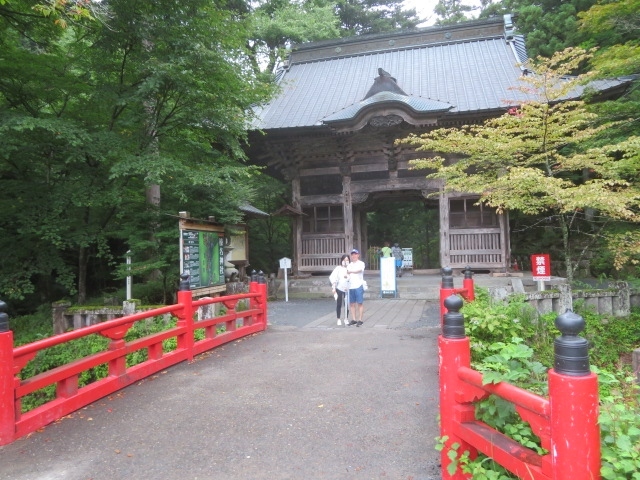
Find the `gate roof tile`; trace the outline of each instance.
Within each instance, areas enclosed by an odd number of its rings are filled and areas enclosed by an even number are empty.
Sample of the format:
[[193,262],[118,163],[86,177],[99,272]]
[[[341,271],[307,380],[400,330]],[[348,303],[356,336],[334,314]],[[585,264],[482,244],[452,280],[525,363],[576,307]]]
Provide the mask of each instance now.
[[[495,111],[528,100],[523,93],[513,90],[524,70],[521,64],[527,61],[523,37],[514,34],[502,18],[467,22],[458,25],[433,27],[407,32],[362,36],[300,45],[293,48],[287,63],[278,74],[281,91],[270,103],[255,110],[257,117],[252,128],[266,130],[296,128],[325,127],[324,121],[343,117],[362,105],[379,69],[383,69],[397,79],[397,84],[416,106],[429,110],[447,112],[441,114],[449,116]],[[605,89],[620,85],[620,80],[600,81],[597,88]]]

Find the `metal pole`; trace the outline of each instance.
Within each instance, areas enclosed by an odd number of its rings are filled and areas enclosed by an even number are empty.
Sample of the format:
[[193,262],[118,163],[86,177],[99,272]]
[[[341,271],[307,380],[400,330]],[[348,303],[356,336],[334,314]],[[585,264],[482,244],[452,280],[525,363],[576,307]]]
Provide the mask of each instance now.
[[288,287],[287,272],[288,268],[285,266],[284,270],[284,274],[285,292],[285,302],[288,302]]

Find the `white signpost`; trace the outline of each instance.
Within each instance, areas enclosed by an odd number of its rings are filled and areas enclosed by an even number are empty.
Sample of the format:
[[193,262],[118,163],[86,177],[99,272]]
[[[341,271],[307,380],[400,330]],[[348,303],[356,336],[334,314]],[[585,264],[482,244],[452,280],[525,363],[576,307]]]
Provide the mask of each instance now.
[[131,266],[131,250],[128,250],[127,253],[126,262],[127,266],[127,270],[129,274],[126,278],[126,299],[127,301],[131,300],[132,296],[132,278],[130,274]]
[[286,257],[284,257],[279,260],[279,264],[281,269],[284,269],[284,274],[285,296],[285,302],[288,302],[288,282],[287,277],[288,271],[291,267],[291,259]]

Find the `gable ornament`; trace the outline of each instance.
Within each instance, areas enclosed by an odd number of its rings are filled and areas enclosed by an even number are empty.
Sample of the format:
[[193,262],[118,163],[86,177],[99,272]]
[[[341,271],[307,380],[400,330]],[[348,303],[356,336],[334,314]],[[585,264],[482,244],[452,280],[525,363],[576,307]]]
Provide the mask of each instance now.
[[402,123],[403,119],[400,115],[391,114],[389,115],[372,117],[369,122],[372,127],[381,128],[390,127],[398,125]]

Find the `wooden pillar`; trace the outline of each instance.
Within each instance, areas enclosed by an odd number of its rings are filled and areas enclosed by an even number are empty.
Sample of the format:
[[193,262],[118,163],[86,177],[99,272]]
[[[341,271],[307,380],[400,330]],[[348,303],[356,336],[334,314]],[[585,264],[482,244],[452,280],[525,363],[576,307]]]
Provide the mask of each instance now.
[[[353,247],[358,248],[356,249],[362,250],[362,238],[361,211],[359,207],[354,208],[354,232]],[[365,257],[364,255],[361,251],[361,256]]]
[[449,196],[444,192],[444,188],[441,187],[439,199],[440,223],[440,263],[441,267],[446,267],[450,265],[450,255],[449,242],[448,240],[450,227],[449,226]]
[[[294,216],[292,224],[292,247],[293,251],[292,253],[293,261],[292,268],[294,275],[298,275],[300,272],[299,268],[301,263],[303,218],[300,216]],[[291,179],[292,193],[292,207],[302,211],[300,196],[301,198],[300,185],[300,178],[298,173],[294,174]]]
[[369,245],[368,238],[368,228],[366,211],[360,209],[360,216],[361,226],[362,238],[360,243],[360,247],[362,251],[367,251]]
[[347,171],[343,172],[342,181],[343,211],[345,243],[345,250],[347,254],[354,245],[354,219],[351,189],[351,184],[350,169]]
[[498,214],[498,219],[500,227],[501,245],[501,251],[502,255],[503,263],[502,267],[504,272],[507,272],[511,262],[509,223],[508,212],[503,214]]

